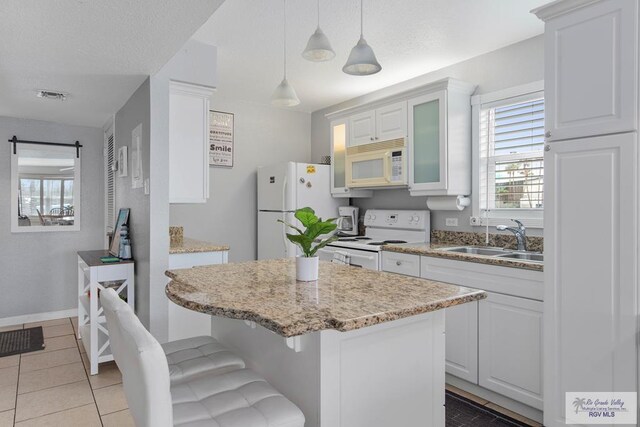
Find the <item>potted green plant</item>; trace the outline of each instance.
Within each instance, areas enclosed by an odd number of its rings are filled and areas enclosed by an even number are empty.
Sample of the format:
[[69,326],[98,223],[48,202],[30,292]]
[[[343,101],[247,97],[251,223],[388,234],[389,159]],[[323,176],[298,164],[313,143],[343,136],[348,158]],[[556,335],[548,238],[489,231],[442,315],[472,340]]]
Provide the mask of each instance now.
[[279,220],[277,220],[298,233],[286,233],[287,238],[301,249],[302,254],[296,258],[296,280],[305,282],[318,280],[318,261],[317,250],[338,239],[333,235],[321,240],[320,236],[328,234],[335,230],[338,226],[335,224],[336,218],[331,218],[324,221],[320,218],[316,216],[314,210],[309,207],[307,207],[296,210],[294,217],[298,219],[304,228],[304,230],[294,225]]

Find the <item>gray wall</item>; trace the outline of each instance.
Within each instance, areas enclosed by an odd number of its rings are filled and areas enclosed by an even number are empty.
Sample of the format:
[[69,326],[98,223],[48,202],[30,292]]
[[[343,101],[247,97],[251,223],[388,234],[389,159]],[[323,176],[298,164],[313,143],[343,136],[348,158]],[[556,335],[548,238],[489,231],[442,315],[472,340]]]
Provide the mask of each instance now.
[[167,341],[167,313],[168,301],[163,290],[168,280],[164,273],[168,269],[169,244],[168,228],[169,224],[169,85],[171,80],[213,87],[216,83],[217,47],[189,40],[160,71],[146,80],[116,114],[115,123],[116,148],[125,145],[129,145],[129,159],[131,159],[131,132],[138,124],[143,123],[143,160],[144,180],[149,179],[150,192],[145,196],[143,188],[131,189],[131,165],[128,178],[117,178],[116,195],[117,207],[131,207],[131,225],[133,252],[136,263],[136,312],[143,323],[160,342]]
[[115,141],[116,151],[123,146],[128,146],[128,177],[116,177],[116,208],[131,208],[129,220],[133,254],[135,261],[135,280],[136,312],[143,323],[148,326],[150,317],[149,296],[150,281],[149,277],[150,249],[150,230],[149,223],[150,203],[149,196],[144,194],[144,188],[131,189],[132,164],[131,160],[133,151],[131,132],[142,123],[142,155],[143,175],[145,179],[149,177],[150,169],[150,80],[146,79],[125,104],[116,114],[115,121]]
[[[366,103],[406,90],[412,89],[443,78],[452,77],[478,85],[476,94],[487,93],[544,79],[544,51],[543,36],[541,35],[433,72],[418,77],[312,113],[311,134],[311,161],[319,161],[320,157],[330,153],[329,121],[324,116],[331,112]],[[410,197],[408,190],[377,190],[371,199],[353,199],[352,203],[362,209],[373,208],[426,209],[426,197]],[[462,212],[432,212],[432,228],[437,229],[457,231],[484,231],[484,227],[472,227],[468,224],[472,209],[468,207]],[[445,226],[445,218],[458,218],[459,226],[454,228]],[[530,229],[529,235],[541,235],[541,230]]]
[[150,291],[148,303],[150,307],[150,332],[161,342],[168,340],[168,302],[164,290],[168,279],[164,273],[168,269],[169,245],[168,228],[169,224],[169,93],[171,80],[211,87],[215,87],[217,80],[217,48],[213,46],[190,40],[175,55],[158,73],[151,77],[151,96],[150,100],[151,118],[151,141],[153,149],[150,155],[150,202],[151,214],[149,218],[150,236]]
[[[64,125],[50,122],[0,117],[0,140],[4,141],[4,148],[0,150],[0,227],[0,265],[3,271],[0,277],[0,318],[57,311],[77,308],[77,264],[76,251],[102,249],[104,245],[103,136],[102,129]],[[26,140],[65,142],[80,141],[84,146],[81,150],[81,222],[80,231],[20,233],[11,233],[10,166],[11,150],[7,140],[14,135]]]
[[252,103],[225,99],[217,99],[214,94],[211,104],[212,109],[233,113],[235,122],[234,161],[234,168],[210,167],[210,198],[206,204],[180,205],[171,205],[171,224],[184,226],[186,236],[223,244],[229,244],[231,248],[229,258],[233,262],[256,259],[257,251],[256,243],[257,223],[257,207],[256,168],[286,160],[308,162],[310,155],[309,131],[311,122],[309,114]]

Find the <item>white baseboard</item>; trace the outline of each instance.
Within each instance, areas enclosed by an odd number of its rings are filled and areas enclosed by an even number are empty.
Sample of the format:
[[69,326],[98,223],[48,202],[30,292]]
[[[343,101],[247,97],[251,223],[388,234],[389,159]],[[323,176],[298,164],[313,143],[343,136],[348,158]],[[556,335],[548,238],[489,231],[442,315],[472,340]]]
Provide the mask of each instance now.
[[71,309],[58,311],[32,314],[10,317],[0,318],[0,327],[35,322],[43,321],[62,318],[67,317],[77,317],[77,308]]

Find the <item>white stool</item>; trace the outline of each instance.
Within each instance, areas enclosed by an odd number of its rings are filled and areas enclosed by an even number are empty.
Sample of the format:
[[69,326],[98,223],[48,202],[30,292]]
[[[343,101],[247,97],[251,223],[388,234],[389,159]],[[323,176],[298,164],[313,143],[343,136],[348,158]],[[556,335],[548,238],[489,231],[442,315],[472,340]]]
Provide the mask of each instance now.
[[122,302],[113,290],[107,289],[100,294],[107,321],[113,354],[122,373],[124,389],[131,413],[138,427],[190,426],[261,427],[303,427],[305,420],[301,411],[254,372],[247,369],[240,369],[222,373],[214,371],[192,377],[177,384],[171,384],[167,359],[161,346],[144,327],[127,304]]

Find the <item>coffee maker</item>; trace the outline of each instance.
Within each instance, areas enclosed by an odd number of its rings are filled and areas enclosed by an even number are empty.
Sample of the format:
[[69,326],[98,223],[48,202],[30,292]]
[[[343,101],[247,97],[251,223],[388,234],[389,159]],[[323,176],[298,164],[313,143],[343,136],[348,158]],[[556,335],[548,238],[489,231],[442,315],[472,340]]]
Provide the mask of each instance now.
[[358,236],[358,220],[359,208],[352,206],[342,206],[338,208],[339,217],[337,221],[338,231],[339,236]]

